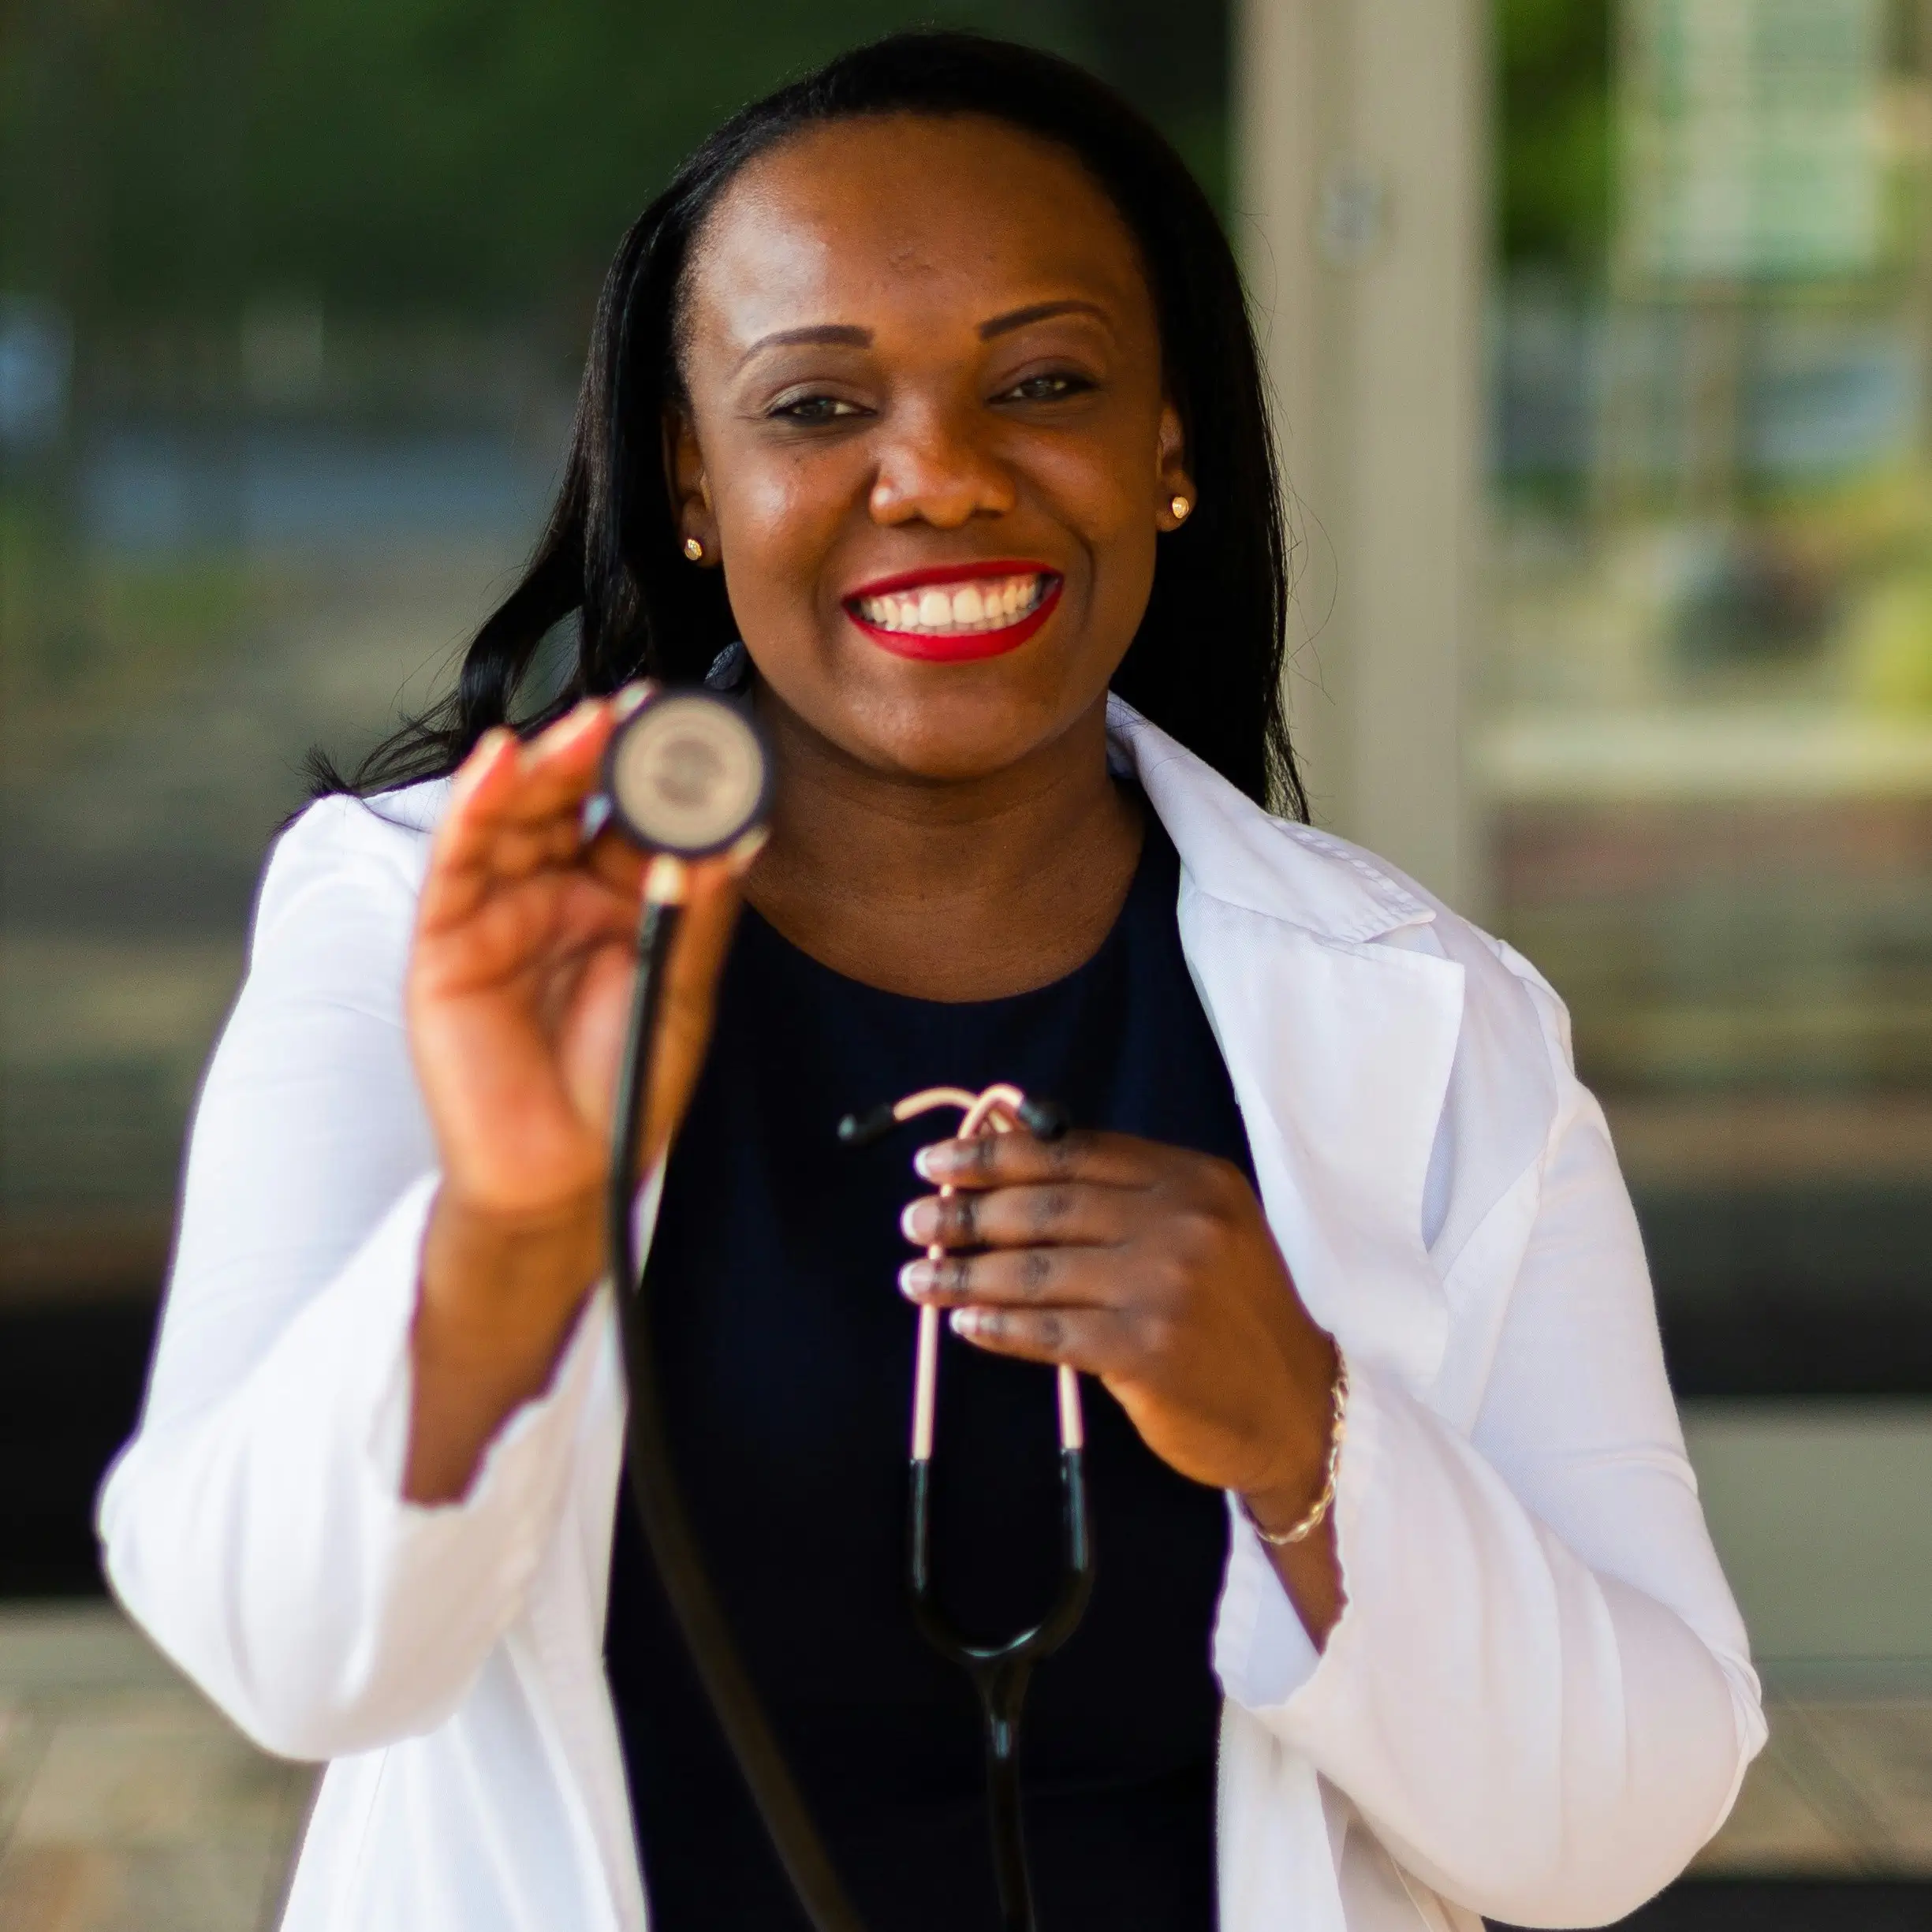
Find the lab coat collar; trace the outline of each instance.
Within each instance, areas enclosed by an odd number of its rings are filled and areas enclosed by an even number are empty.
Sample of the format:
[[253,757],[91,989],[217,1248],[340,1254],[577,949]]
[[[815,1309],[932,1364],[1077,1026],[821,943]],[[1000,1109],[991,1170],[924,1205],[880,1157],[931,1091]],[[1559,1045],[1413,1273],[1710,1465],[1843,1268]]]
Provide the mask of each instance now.
[[[1433,920],[1435,912],[1403,883],[1374,866],[1354,849],[1312,828],[1269,816],[1214,770],[1116,695],[1108,700],[1109,740],[1117,761],[1134,773],[1196,883],[1214,897],[1331,938],[1362,942]],[[407,830],[431,832],[446,807],[449,781],[444,779],[385,791],[368,801],[376,815]]]
[[1294,924],[1327,938],[1363,942],[1434,919],[1434,911],[1404,884],[1372,864],[1352,846],[1307,826],[1271,817],[1192,752],[1115,695],[1108,703],[1108,734],[1117,759],[1135,774],[1196,885],[1220,901]]
[[1351,1354],[1387,1364],[1419,1396],[1437,1381],[1446,1345],[1448,1308],[1423,1228],[1423,1199],[1463,1020],[1464,968],[1436,949],[1372,942],[1437,917],[1419,896],[1346,843],[1269,816],[1179,744],[1117,699],[1110,703],[1110,732],[1173,840],[1183,865],[1178,919],[1184,953],[1241,1107],[1263,1205],[1306,1307]]

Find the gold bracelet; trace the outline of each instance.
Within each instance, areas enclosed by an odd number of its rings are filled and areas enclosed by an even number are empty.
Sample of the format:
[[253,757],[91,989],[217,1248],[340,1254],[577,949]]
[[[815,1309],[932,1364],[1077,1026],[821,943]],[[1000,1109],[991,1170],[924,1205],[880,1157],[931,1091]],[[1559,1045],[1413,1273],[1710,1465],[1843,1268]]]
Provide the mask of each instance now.
[[1337,1371],[1331,1392],[1333,1415],[1323,1486],[1315,1501],[1301,1519],[1285,1531],[1271,1531],[1259,1523],[1244,1496],[1240,1499],[1241,1509],[1257,1535],[1267,1545],[1278,1549],[1300,1543],[1313,1534],[1330,1513],[1336,1497],[1341,1456],[1346,1434],[1345,1412],[1349,1386],[1347,1365],[1338,1351]]

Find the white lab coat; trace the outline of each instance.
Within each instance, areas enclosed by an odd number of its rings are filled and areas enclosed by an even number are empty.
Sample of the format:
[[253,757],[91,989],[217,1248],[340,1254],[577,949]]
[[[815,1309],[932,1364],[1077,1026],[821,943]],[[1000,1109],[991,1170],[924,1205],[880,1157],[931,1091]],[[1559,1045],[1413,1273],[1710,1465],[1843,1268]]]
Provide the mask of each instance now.
[[[1222,1932],[1443,1932],[1484,1914],[1526,1924],[1591,1925],[1619,1917],[1673,1877],[1721,1822],[1765,1732],[1744,1634],[1707,1538],[1664,1374],[1640,1239],[1599,1110],[1572,1073],[1564,1009],[1533,968],[1364,852],[1263,811],[1117,700],[1113,735],[1180,854],[1180,938],[1242,1108],[1266,1214],[1307,1307],[1346,1351],[1354,1385],[1335,1516],[1348,1605],[1319,1657],[1238,1512],[1214,1640],[1224,1704],[1217,1816]],[[547,1393],[511,1419],[461,1504],[419,1508],[399,1495],[409,1393],[408,1337],[435,1154],[406,1048],[400,998],[417,892],[446,785],[432,783],[368,804],[334,798],[308,810],[278,841],[261,887],[247,979],[208,1073],[192,1132],[179,1242],[143,1423],[104,1486],[99,1520],[114,1590],[159,1646],[248,1733],[272,1752],[329,1762],[286,1906],[285,1932],[639,1932],[646,1910],[602,1647],[624,1403],[607,1290],[591,1300]]]

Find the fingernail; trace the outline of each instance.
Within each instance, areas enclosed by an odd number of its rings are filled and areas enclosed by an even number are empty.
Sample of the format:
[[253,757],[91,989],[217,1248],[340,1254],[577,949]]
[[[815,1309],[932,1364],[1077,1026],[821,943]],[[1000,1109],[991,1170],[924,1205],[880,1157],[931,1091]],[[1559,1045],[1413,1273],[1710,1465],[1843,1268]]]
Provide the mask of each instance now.
[[644,884],[645,897],[659,905],[683,905],[688,897],[689,873],[685,862],[671,854],[659,852],[652,856],[646,872]]
[[644,703],[651,694],[654,686],[651,681],[636,681],[621,688],[615,695],[612,703],[614,716],[621,720],[631,715]]
[[938,1203],[931,1197],[923,1197],[909,1203],[903,1211],[901,1220],[902,1231],[908,1240],[922,1244],[929,1243],[937,1236],[938,1230]]
[[568,748],[598,724],[602,707],[595,699],[584,700],[551,727],[541,748],[550,754]]
[[513,734],[502,726],[494,726],[483,733],[456,775],[452,785],[450,801],[453,806],[468,797],[494,766],[505,743],[510,740]]
[[909,1298],[916,1299],[933,1291],[938,1286],[938,1268],[929,1259],[920,1259],[906,1263],[899,1271],[898,1280],[901,1292]]
[[949,1316],[949,1326],[954,1334],[964,1338],[969,1338],[981,1330],[983,1319],[981,1311],[969,1307],[964,1307],[953,1310]]
[[747,873],[769,841],[770,834],[769,826],[759,826],[746,832],[729,849],[726,860],[733,876],[742,877]]
[[930,1144],[918,1150],[912,1160],[916,1171],[927,1180],[938,1183],[950,1178],[963,1166],[961,1143],[955,1140]]

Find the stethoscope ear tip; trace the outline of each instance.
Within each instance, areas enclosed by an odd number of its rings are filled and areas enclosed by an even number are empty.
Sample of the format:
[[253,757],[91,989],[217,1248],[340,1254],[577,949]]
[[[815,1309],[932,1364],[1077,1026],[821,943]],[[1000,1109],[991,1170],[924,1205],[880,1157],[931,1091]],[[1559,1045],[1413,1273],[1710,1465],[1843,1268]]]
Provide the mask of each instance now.
[[1039,1139],[1049,1142],[1058,1139],[1068,1132],[1072,1123],[1067,1110],[1056,1101],[1029,1097],[1020,1102],[1015,1110],[1020,1121]]
[[883,1103],[863,1113],[847,1114],[840,1121],[837,1131],[840,1143],[849,1147],[864,1147],[878,1140],[897,1124],[897,1116],[893,1103]]

